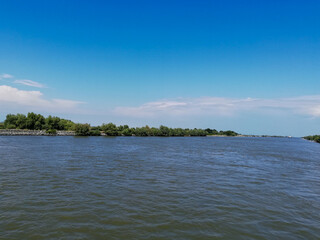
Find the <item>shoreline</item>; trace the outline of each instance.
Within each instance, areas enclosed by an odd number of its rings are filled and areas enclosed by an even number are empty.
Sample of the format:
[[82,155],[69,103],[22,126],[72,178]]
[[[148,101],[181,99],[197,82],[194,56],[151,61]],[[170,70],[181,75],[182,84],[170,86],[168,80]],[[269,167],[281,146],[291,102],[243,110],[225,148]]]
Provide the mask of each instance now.
[[[56,132],[56,134],[51,134],[46,132],[46,130],[32,130],[12,129],[0,129],[0,136],[77,136],[75,132],[76,131],[65,131],[61,130]],[[235,136],[219,135],[207,135],[202,137],[251,137],[256,137],[260,138],[265,137],[270,137],[287,138],[291,138],[291,136],[278,136],[258,135],[239,135]],[[102,132],[100,136],[107,136],[107,135],[103,133]],[[192,136],[179,136],[182,137],[194,137]],[[174,137],[178,137],[176,136],[171,136]],[[139,136],[137,137],[142,137],[140,136]],[[151,136],[150,136],[148,137],[153,137]]]
[[13,129],[1,129],[0,132],[0,136],[76,136],[75,132],[73,131],[57,131],[56,134],[51,134],[46,132],[46,130],[31,130]]

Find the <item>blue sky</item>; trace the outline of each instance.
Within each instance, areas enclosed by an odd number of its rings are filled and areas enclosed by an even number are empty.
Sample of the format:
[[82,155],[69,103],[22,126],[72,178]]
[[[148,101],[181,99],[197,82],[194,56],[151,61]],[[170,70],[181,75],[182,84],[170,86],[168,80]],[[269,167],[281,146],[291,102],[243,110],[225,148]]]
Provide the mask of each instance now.
[[154,126],[162,124],[174,127],[207,127],[221,129],[230,129],[249,134],[278,134],[298,136],[320,133],[320,1],[140,1],[0,1],[0,121],[9,113],[36,111],[45,115],[51,114],[68,118],[80,122],[88,122],[94,125],[109,122],[139,126],[147,124]]

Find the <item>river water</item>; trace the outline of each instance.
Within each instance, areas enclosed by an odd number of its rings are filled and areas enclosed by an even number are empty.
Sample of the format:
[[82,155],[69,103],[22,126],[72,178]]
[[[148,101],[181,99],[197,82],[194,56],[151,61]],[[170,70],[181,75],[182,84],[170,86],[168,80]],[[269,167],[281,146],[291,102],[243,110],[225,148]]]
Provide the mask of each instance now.
[[170,138],[148,137],[38,137],[0,137],[0,239],[181,239],[320,239],[320,144],[296,138],[252,138],[200,137]]

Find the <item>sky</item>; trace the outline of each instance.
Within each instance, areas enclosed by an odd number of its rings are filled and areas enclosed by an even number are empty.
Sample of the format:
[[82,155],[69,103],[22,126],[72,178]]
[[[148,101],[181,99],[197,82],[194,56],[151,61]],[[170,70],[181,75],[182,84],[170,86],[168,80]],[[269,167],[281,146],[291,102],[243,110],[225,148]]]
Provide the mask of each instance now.
[[320,133],[320,1],[284,0],[268,0],[180,1],[176,0],[92,1],[33,1],[0,0],[0,122],[5,119],[6,114],[36,112],[46,116],[53,115],[92,125],[111,122],[133,126],[154,126],[165,125],[171,127],[230,129],[245,134],[260,134],[301,136]]

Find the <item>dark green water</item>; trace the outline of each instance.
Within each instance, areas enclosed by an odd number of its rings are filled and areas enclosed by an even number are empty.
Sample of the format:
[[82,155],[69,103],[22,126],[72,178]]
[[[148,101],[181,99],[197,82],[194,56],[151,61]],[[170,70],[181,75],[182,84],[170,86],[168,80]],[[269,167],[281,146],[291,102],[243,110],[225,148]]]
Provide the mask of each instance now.
[[320,239],[320,145],[300,139],[262,138],[155,138],[120,137],[116,138],[97,137],[0,137],[0,239],[247,239]]

